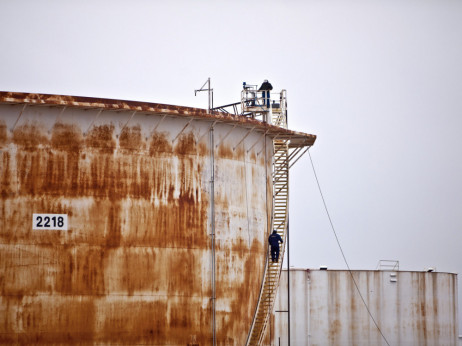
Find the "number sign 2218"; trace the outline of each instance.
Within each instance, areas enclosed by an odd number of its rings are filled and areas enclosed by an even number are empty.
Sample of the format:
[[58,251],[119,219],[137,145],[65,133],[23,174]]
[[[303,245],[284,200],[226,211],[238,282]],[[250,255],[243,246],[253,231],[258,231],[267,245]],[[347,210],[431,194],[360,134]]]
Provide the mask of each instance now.
[[44,229],[49,230],[68,230],[68,214],[33,214],[33,230],[40,230]]

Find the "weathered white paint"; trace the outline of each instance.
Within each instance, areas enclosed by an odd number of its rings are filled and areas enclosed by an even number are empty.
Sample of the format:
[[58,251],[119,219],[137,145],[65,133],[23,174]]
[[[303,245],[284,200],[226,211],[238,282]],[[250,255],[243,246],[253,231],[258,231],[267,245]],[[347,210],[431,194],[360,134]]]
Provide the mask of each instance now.
[[[372,315],[381,329],[389,344],[394,346],[401,345],[458,345],[457,289],[457,274],[435,272],[431,273],[402,271],[397,272],[383,271],[352,271],[360,291],[366,302]],[[291,319],[291,345],[308,345],[313,346],[336,345],[387,345],[368,313],[357,291],[349,272],[344,270],[315,270],[293,269],[290,272]],[[287,345],[287,312],[277,312],[287,310],[287,269],[282,274],[274,313],[274,322],[272,326],[272,345]]]
[[[195,117],[117,110],[88,109],[82,106],[12,105],[0,104],[0,343],[65,343],[186,344],[191,343],[210,344],[212,339],[211,315],[212,257],[210,239],[212,217],[215,222],[217,344],[244,344],[258,298],[265,262],[266,244],[272,208],[271,201],[272,138],[259,128],[249,133],[254,124],[244,119],[240,122],[218,122],[212,117]],[[68,231],[44,230],[31,232],[33,213],[68,215]],[[214,150],[215,191],[211,197],[211,150]],[[215,146],[211,149],[210,130],[214,123]],[[212,198],[216,204],[213,216],[210,206]],[[233,125],[235,130],[223,139]]]

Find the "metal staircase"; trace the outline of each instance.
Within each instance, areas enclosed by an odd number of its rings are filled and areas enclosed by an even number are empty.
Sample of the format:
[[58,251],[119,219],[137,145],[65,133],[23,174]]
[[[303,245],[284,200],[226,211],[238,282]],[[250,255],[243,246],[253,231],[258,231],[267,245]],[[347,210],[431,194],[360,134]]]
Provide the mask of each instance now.
[[[289,141],[286,139],[273,139],[273,145],[274,149],[273,164],[273,227],[282,238],[284,242],[280,254],[278,262],[272,262],[267,250],[265,269],[263,281],[252,325],[247,340],[247,345],[260,345],[263,340],[275,299],[278,287],[283,260],[286,237],[289,194],[288,188],[289,176]],[[272,108],[271,119],[273,124],[280,127],[287,128],[285,102],[278,108]],[[286,92],[284,90],[281,94]]]

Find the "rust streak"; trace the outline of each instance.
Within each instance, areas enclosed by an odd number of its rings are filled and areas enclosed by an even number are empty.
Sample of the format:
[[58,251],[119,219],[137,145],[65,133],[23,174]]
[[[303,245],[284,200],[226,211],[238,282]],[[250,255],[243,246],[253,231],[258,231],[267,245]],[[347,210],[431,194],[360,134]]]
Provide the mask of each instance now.
[[217,120],[223,122],[236,123],[245,126],[252,127],[254,126],[259,129],[265,131],[271,136],[280,135],[281,138],[292,137],[303,140],[305,146],[314,144],[317,136],[293,131],[268,124],[251,118],[213,111],[209,114],[205,109],[144,102],[119,100],[87,97],[28,93],[8,92],[0,92],[0,103],[21,104],[35,104],[55,106],[70,106],[74,107],[113,110],[125,110],[156,114],[164,114],[191,117],[196,117],[204,119]]
[[[12,141],[1,149],[0,188],[0,282],[2,321],[0,325],[0,343],[55,343],[196,344],[205,345],[211,342],[210,221],[209,188],[210,146],[207,140],[198,140],[201,124],[189,127],[190,132],[183,131],[172,146],[171,132],[155,132],[148,138],[144,137],[148,131],[139,124],[124,127],[117,139],[114,132],[116,120],[101,120],[84,136],[81,129],[87,127],[88,121],[75,122],[75,113],[66,110],[53,125],[39,117],[23,119],[12,135],[0,125],[0,144]],[[251,230],[241,227],[246,217],[242,189],[235,189],[243,180],[245,153],[241,148],[232,153],[231,146],[222,145],[217,160],[220,180],[217,184],[217,217],[221,218],[220,240],[217,246],[218,296],[220,308],[217,312],[217,321],[220,328],[217,339],[220,344],[243,344],[256,305],[263,271],[265,250],[266,196],[255,192],[266,189],[267,180],[260,173],[265,170],[264,162],[252,162],[253,186],[249,186],[252,205]],[[69,231],[47,230],[32,230],[30,216],[34,213],[68,214]],[[44,104],[43,98],[30,96],[30,103]],[[54,101],[68,103],[76,101],[67,98]],[[80,115],[84,118],[89,115],[82,110]],[[177,127],[185,126],[183,118]]]

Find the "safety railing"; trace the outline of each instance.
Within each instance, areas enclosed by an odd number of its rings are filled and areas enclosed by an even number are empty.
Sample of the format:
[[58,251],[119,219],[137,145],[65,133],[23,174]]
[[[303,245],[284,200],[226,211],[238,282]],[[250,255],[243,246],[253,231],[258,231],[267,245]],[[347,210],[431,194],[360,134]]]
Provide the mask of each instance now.
[[[287,140],[279,140],[275,139],[273,142],[274,151],[273,162],[273,208],[272,219],[273,227],[282,238],[285,245],[288,216],[288,211],[289,191],[288,187],[289,181],[289,146]],[[266,256],[265,268],[259,298],[250,330],[248,336],[247,345],[261,345],[269,322],[269,317],[273,307],[278,287],[284,255],[284,251],[281,251],[278,261],[274,262],[270,261],[268,250]],[[281,116],[282,111],[281,107],[273,113],[272,123],[278,126],[286,127],[287,123],[285,113]]]

